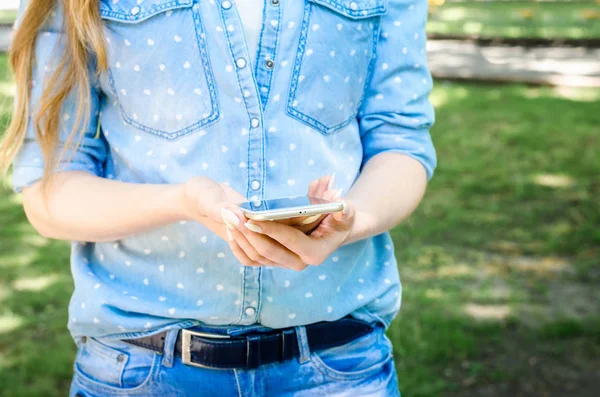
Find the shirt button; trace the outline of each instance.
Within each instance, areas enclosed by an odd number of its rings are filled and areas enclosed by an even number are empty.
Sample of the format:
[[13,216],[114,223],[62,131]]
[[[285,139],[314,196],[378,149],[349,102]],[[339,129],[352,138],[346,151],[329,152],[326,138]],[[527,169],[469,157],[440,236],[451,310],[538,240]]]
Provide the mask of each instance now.
[[270,69],[272,69],[274,66],[274,61],[272,60],[267,60],[266,63],[266,67]]
[[256,311],[253,307],[247,307],[245,310],[245,314],[248,316],[252,316],[255,315]]
[[136,7],[133,7],[130,11],[132,15],[135,15],[139,13],[140,12],[140,8],[138,6],[134,6]]
[[351,2],[350,5],[351,10],[352,10],[356,11],[358,8],[357,3],[355,2]]
[[257,180],[253,180],[251,183],[251,188],[254,190],[258,190],[260,187],[260,182]]
[[246,65],[246,60],[243,58],[239,58],[236,60],[236,64],[239,69],[244,68]]
[[126,361],[125,360],[125,355],[123,354],[119,354],[117,357],[117,361],[120,362]]
[[257,118],[253,118],[251,121],[251,125],[253,128],[257,128],[259,126],[260,122]]
[[281,3],[280,2],[279,0],[271,0],[272,5],[277,6]]
[[232,3],[231,2],[226,0],[227,1],[223,1],[222,6],[225,9],[230,9],[232,5]]

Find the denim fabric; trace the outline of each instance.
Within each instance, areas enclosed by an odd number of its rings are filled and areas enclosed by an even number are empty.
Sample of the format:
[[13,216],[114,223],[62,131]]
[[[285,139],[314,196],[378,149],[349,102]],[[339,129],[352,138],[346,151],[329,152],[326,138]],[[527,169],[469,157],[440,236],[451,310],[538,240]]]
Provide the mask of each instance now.
[[[281,363],[266,364],[252,370],[240,369],[219,370],[193,367],[182,363],[180,358],[167,348],[164,355],[114,339],[88,338],[84,344],[81,338],[76,338],[78,350],[74,366],[74,375],[69,396],[94,397],[126,396],[161,397],[214,396],[218,397],[261,396],[400,396],[390,342],[381,326],[373,332],[342,346],[311,352],[305,338],[300,338],[298,343],[303,356]],[[169,332],[168,338],[177,334],[175,330]],[[209,331],[208,327],[201,327],[197,330]],[[304,331],[304,326],[298,326],[299,331]]]
[[[109,64],[108,71],[96,77],[90,61],[91,118],[87,124],[76,125],[85,135],[70,164],[64,158],[60,170],[84,170],[100,177],[131,183],[181,183],[198,174],[229,184],[262,209],[262,199],[305,194],[311,180],[336,172],[336,187],[349,191],[367,161],[377,154],[391,151],[405,154],[421,161],[430,179],[437,161],[429,132],[435,116],[428,98],[432,85],[425,54],[426,0],[298,0],[264,1],[264,21],[254,67],[250,66],[247,44],[234,1],[208,0],[99,0]],[[274,267],[243,267],[229,250],[228,244],[197,222],[181,221],[111,242],[72,241],[71,266],[75,287],[69,307],[69,329],[73,337],[85,336],[115,338],[137,337],[167,329],[206,325],[260,326],[279,328],[333,320],[349,315],[388,326],[400,308],[401,286],[392,241],[388,232],[340,247],[322,264],[300,272]],[[37,38],[32,107],[39,101],[42,87],[56,65],[64,36],[63,12],[59,7]],[[13,188],[16,193],[41,178],[44,164],[32,125],[14,163]],[[75,97],[68,98],[61,116],[61,130],[66,138],[75,121]],[[251,382],[255,375],[245,374],[239,382]],[[28,1],[21,2],[20,19]],[[324,366],[314,360],[308,368]],[[377,194],[386,194],[384,185]]]

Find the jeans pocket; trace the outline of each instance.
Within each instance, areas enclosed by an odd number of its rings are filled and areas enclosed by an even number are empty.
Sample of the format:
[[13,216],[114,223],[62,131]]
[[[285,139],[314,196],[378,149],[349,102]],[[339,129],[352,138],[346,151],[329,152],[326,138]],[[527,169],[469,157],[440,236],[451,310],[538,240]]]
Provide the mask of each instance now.
[[146,396],[145,392],[151,384],[159,367],[159,360],[161,356],[152,351],[133,346],[129,347],[126,342],[112,341],[107,342],[88,337],[78,342],[78,350],[74,365],[74,385],[82,391],[84,395],[102,396],[135,395]]
[[336,380],[353,380],[366,378],[370,377],[383,370],[384,366],[393,360],[392,349],[391,343],[385,334],[384,327],[377,326],[374,331],[349,343],[339,346],[311,352],[311,360],[314,366],[327,377]]

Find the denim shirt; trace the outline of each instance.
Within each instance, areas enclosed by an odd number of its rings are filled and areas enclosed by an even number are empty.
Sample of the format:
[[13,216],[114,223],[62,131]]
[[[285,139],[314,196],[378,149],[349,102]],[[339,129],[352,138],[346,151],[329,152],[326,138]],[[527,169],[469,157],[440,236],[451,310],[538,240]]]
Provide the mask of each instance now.
[[[365,163],[379,153],[391,151],[408,155],[422,163],[430,179],[437,162],[429,131],[435,118],[428,96],[433,86],[425,55],[427,0],[264,0],[263,26],[253,66],[234,0],[99,0],[109,64],[108,71],[96,77],[90,66],[91,121],[79,127],[86,132],[70,163],[63,159],[60,170],[83,170],[98,176],[130,183],[179,184],[198,174],[226,183],[262,209],[262,199],[306,194],[310,181],[336,171],[336,187],[349,191]],[[302,272],[275,267],[243,267],[223,240],[196,221],[180,221],[111,242],[72,241],[71,266],[75,287],[69,307],[69,330],[74,337],[83,335],[122,338],[139,336],[170,328],[204,325],[278,328],[339,319],[347,315],[388,325],[400,309],[401,287],[393,243],[388,232],[339,247],[321,266],[310,266]],[[59,47],[64,38],[63,11],[57,8],[37,39],[31,106],[38,102],[43,84],[58,61]],[[42,177],[43,162],[32,126],[14,162],[13,186],[16,193]],[[64,106],[60,127],[65,139],[74,122],[75,98],[70,96]],[[387,194],[385,185],[373,194]],[[20,16],[27,3],[22,1]]]

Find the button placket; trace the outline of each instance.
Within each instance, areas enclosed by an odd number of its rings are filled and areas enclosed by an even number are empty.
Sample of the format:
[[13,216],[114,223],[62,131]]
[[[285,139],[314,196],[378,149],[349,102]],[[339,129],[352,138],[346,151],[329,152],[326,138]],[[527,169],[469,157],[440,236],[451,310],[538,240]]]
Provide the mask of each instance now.
[[[248,184],[246,197],[252,197],[251,200],[261,204],[260,209],[264,205],[262,201],[265,168],[264,161],[264,131],[262,119],[262,112],[259,95],[251,68],[248,63],[249,53],[244,38],[241,21],[232,2],[226,0],[221,3],[221,13],[224,26],[233,26],[233,29],[225,30],[225,36],[228,41],[232,61],[235,65],[235,71],[244,103],[239,105],[247,110],[248,120],[248,164],[255,164],[259,166],[247,166],[247,172]],[[260,283],[262,271],[260,267],[245,266],[243,270],[243,284],[240,309],[239,324],[248,325],[256,323],[259,315],[260,301]]]
[[272,79],[276,64],[276,55],[281,22],[281,8],[285,6],[278,0],[272,0],[266,4],[265,11],[265,19],[263,22],[263,28],[261,34],[261,38],[258,47],[257,61],[255,67],[255,75],[260,94],[262,107],[265,108],[269,98]]
[[236,65],[239,69],[243,69],[246,65],[247,63],[245,59],[246,58],[238,58],[236,61]]

